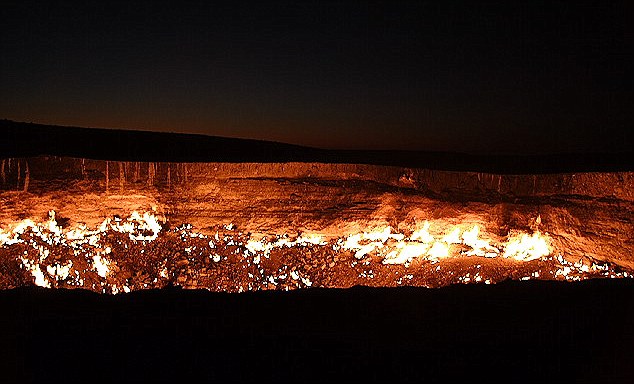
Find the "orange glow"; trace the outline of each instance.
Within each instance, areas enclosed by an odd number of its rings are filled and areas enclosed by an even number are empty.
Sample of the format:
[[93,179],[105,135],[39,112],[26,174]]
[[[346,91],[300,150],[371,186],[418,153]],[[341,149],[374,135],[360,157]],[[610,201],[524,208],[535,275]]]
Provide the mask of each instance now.
[[[414,223],[412,231],[398,231],[390,226],[375,226],[352,233],[335,235],[316,231],[300,234],[295,237],[283,234],[272,237],[259,234],[247,235],[235,232],[235,228],[231,223],[223,226],[228,232],[221,236],[217,233],[211,236],[193,231],[191,225],[183,225],[178,230],[184,238],[203,238],[205,246],[200,252],[206,252],[212,262],[218,264],[227,259],[226,246],[238,247],[232,253],[241,252],[248,265],[259,267],[263,259],[268,259],[273,251],[311,248],[331,251],[357,259],[369,268],[367,272],[362,272],[360,278],[374,279],[373,263],[387,267],[399,264],[414,270],[413,263],[438,263],[443,260],[460,259],[470,260],[499,258],[519,263],[526,263],[541,260],[555,260],[561,266],[554,275],[567,279],[578,279],[585,273],[596,272],[604,268],[597,265],[576,264],[566,261],[559,253],[555,259],[550,236],[536,229],[531,232],[512,230],[503,239],[490,235],[481,225],[474,223],[449,224],[442,220],[425,220]],[[132,242],[141,245],[141,252],[163,233],[166,219],[151,212],[139,213],[133,210],[127,218],[106,218],[96,229],[80,225],[62,229],[57,223],[54,211],[50,211],[48,221],[42,222],[26,219],[0,229],[0,247],[10,247],[21,244],[33,246],[36,256],[20,255],[20,263],[32,275],[34,284],[50,288],[54,282],[64,281],[78,287],[85,287],[85,276],[104,280],[104,292],[118,293],[132,290],[126,284],[112,280],[119,268],[106,239],[109,233],[124,234]],[[275,286],[282,280],[293,281],[305,287],[314,286],[309,276],[297,270],[267,277],[268,284]],[[51,246],[72,250],[75,257],[61,262],[51,259]],[[459,282],[492,282],[491,278],[480,272],[459,277]],[[164,262],[156,266],[156,279],[168,280],[172,274]],[[182,251],[189,254],[198,247],[187,246]],[[529,278],[540,278],[540,271],[534,271]],[[217,248],[224,242],[225,252]]]

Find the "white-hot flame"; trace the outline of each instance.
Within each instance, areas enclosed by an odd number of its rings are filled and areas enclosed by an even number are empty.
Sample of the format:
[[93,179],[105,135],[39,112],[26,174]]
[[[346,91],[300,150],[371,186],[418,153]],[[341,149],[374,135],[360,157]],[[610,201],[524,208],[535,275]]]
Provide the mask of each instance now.
[[96,255],[92,257],[93,261],[93,266],[95,270],[96,270],[98,275],[104,278],[106,277],[109,271],[109,267],[110,263],[107,259],[101,256],[97,255]]
[[[383,264],[407,264],[416,259],[436,260],[456,255],[486,257],[498,257],[504,249],[504,257],[524,261],[529,261],[548,256],[551,252],[548,243],[547,238],[537,231],[532,234],[518,232],[509,236],[507,242],[493,245],[490,240],[480,237],[481,230],[479,225],[475,224],[463,232],[456,226],[445,232],[446,234],[435,237],[430,231],[431,225],[430,221],[425,221],[408,237],[403,234],[392,233],[390,227],[369,232],[348,235],[344,240],[341,248],[355,252],[355,257],[360,259],[371,253],[384,254]],[[463,244],[463,249],[459,254],[456,250],[452,255],[452,248],[453,244]],[[386,243],[388,239],[394,240],[390,245]]]
[[550,253],[549,247],[546,238],[542,237],[538,231],[537,231],[531,235],[524,233],[509,236],[509,241],[506,243],[505,248],[504,257],[509,258],[513,258],[517,260],[528,261],[539,259],[549,255]]
[[[478,223],[461,223],[457,225],[447,225],[442,222],[425,220],[415,224],[413,232],[408,235],[386,225],[362,229],[355,233],[343,234],[339,237],[315,232],[303,233],[295,237],[284,235],[257,235],[245,238],[234,234],[227,235],[221,240],[218,234],[208,240],[208,255],[216,263],[220,263],[224,256],[216,252],[217,245],[223,241],[227,244],[241,247],[246,258],[256,266],[262,263],[261,257],[268,258],[274,249],[297,247],[331,247],[335,251],[348,251],[363,263],[369,263],[376,258],[384,264],[403,264],[407,266],[416,260],[426,260],[434,263],[441,259],[453,257],[503,257],[523,262],[545,258],[551,254],[549,237],[536,230],[532,233],[513,231],[507,236],[505,241],[496,241],[497,237],[488,235]],[[71,279],[82,281],[78,272],[73,269],[76,264],[69,260],[64,263],[46,261],[49,254],[48,246],[60,245],[71,248],[76,256],[87,257],[94,273],[102,278],[106,278],[113,273],[114,261],[106,257],[112,251],[108,245],[103,243],[108,230],[128,235],[130,241],[146,243],[156,240],[162,231],[160,220],[150,212],[140,213],[134,211],[126,218],[106,218],[97,228],[91,229],[81,223],[71,228],[62,228],[57,224],[55,211],[50,211],[47,220],[40,224],[28,219],[0,229],[0,248],[17,244],[32,244],[39,254],[39,258],[21,257],[23,266],[33,276],[35,284],[46,287],[51,287],[50,281],[60,281]],[[289,278],[310,287],[310,280],[294,271]],[[164,264],[157,266],[157,275],[165,279],[170,276]],[[190,226],[181,230],[187,236],[207,239],[205,235],[187,232]],[[35,243],[24,234],[28,232],[39,240]],[[117,291],[130,289],[122,285],[112,289]],[[566,277],[567,270],[560,273]]]
[[156,239],[162,228],[157,217],[147,211],[142,215],[135,211],[125,220],[106,218],[99,227],[90,231],[84,224],[80,223],[76,227],[65,230],[57,224],[55,211],[51,209],[48,213],[48,221],[37,223],[30,219],[24,220],[6,229],[0,228],[0,247],[10,246],[14,244],[32,244],[39,253],[39,259],[35,260],[20,256],[23,266],[34,276],[34,283],[39,286],[50,287],[47,275],[58,281],[67,279],[71,274],[73,262],[69,260],[64,264],[54,264],[46,266],[43,272],[40,265],[49,255],[50,251],[42,245],[35,245],[32,240],[28,241],[23,237],[24,233],[29,232],[48,246],[58,245],[71,247],[76,255],[82,253],[92,259],[93,268],[99,276],[104,278],[109,274],[110,261],[103,256],[111,252],[110,247],[102,246],[101,241],[102,234],[109,230],[128,234],[131,240],[148,242]]
[[[413,231],[395,229],[387,224],[363,228],[355,232],[343,232],[337,236],[330,231],[302,233],[296,236],[285,234],[257,234],[252,236],[237,231],[233,225],[228,228],[232,233],[206,235],[192,231],[193,226],[186,224],[170,232],[180,234],[180,239],[206,239],[200,243],[183,245],[185,253],[195,257],[196,248],[216,264],[224,265],[228,257],[228,245],[233,253],[243,253],[244,261],[259,271],[247,274],[259,284],[263,281],[275,285],[292,282],[298,286],[311,286],[310,273],[299,269],[288,270],[283,267],[272,275],[264,275],[271,252],[276,249],[285,249],[293,247],[324,248],[329,261],[321,266],[321,270],[332,267],[343,257],[331,254],[341,252],[356,258],[348,261],[353,268],[365,268],[358,276],[369,280],[382,275],[371,264],[377,261],[384,264],[403,264],[408,267],[417,260],[437,264],[436,271],[446,268],[440,259],[459,257],[502,257],[519,262],[528,262],[548,258],[553,252],[548,234],[542,234],[535,225],[532,232],[511,231],[505,238],[490,234],[480,222],[448,223],[442,220],[430,221],[424,220],[413,224]],[[148,211],[140,215],[136,210],[127,217],[106,218],[97,228],[89,228],[83,223],[63,228],[57,224],[56,212],[50,211],[47,220],[37,223],[29,219],[0,228],[0,247],[10,247],[15,244],[21,244],[31,251],[19,251],[18,258],[24,269],[30,273],[36,285],[47,287],[52,285],[97,287],[114,293],[129,292],[131,288],[117,280],[122,261],[117,256],[126,249],[140,249],[142,255],[148,242],[154,241],[162,234],[161,220]],[[600,273],[617,277],[604,266],[581,261],[577,264],[564,260],[559,253],[553,260],[562,266],[553,277],[570,280],[579,279],[582,273]],[[156,265],[154,283],[178,277],[178,271],[169,270],[168,258]],[[460,282],[481,282],[488,284],[493,281],[485,275],[468,273],[458,278]],[[71,251],[65,254],[84,260],[60,258],[55,245]],[[547,278],[548,274],[535,272],[523,278]],[[399,284],[405,279],[411,280],[414,274],[399,275]],[[113,244],[113,231],[120,234]],[[88,266],[85,271],[76,269],[84,265]],[[84,286],[84,274],[90,275]],[[95,283],[97,276],[105,280]],[[150,282],[144,282],[142,286],[147,287]]]
[[70,260],[66,264],[62,265],[58,264],[50,265],[46,267],[47,272],[57,280],[65,280],[69,276],[71,268],[73,264]]
[[431,243],[434,241],[434,237],[428,232],[430,225],[429,221],[425,221],[422,228],[418,230],[413,232],[413,233],[410,237],[411,240],[415,241],[419,241],[423,243]]
[[146,212],[141,216],[137,211],[133,211],[128,219],[124,223],[119,220],[109,223],[112,229],[118,232],[129,234],[130,239],[137,241],[152,241],[157,238],[162,228],[156,217],[152,213]]

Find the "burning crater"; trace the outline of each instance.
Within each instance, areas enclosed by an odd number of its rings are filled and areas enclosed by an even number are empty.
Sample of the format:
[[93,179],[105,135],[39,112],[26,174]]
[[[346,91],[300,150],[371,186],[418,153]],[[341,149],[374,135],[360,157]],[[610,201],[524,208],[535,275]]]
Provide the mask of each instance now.
[[174,285],[215,291],[284,290],[313,287],[392,286],[406,285],[436,287],[459,283],[491,284],[508,279],[580,280],[590,278],[630,278],[634,268],[633,172],[532,175],[504,175],[440,171],[367,165],[304,163],[160,163],[114,162],[67,158],[38,158],[4,159],[1,166],[0,221],[0,288],[34,285],[46,287],[83,288],[108,294]]

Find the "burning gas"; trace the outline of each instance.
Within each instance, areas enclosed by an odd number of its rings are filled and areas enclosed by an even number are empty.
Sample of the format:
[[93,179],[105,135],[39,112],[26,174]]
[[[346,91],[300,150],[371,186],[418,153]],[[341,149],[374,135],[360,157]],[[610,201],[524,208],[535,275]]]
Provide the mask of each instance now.
[[492,258],[500,256],[522,261],[528,261],[542,258],[550,255],[549,238],[537,231],[530,235],[521,231],[508,236],[507,242],[492,245],[490,239],[480,238],[480,227],[476,224],[465,230],[458,226],[449,229],[436,236],[432,235],[429,231],[431,225],[428,221],[424,221],[420,228],[412,232],[410,236],[400,233],[393,233],[392,227],[387,227],[368,232],[348,236],[342,245],[343,249],[355,251],[355,257],[360,259],[369,254],[375,253],[383,257],[383,264],[409,264],[415,259],[437,260],[443,258],[461,256],[475,256]]
[[[6,250],[0,256],[16,258],[21,269],[29,273],[34,284],[45,287],[58,286],[73,286],[114,293],[166,284],[185,282],[178,275],[184,265],[201,263],[200,271],[189,271],[189,276],[196,281],[208,275],[209,265],[227,264],[227,268],[248,269],[248,282],[236,282],[235,290],[271,288],[283,283],[287,287],[305,287],[328,284],[314,284],[313,276],[323,277],[327,265],[330,270],[342,262],[349,263],[345,268],[361,268],[357,277],[363,281],[393,272],[396,284],[411,283],[416,270],[441,271],[441,262],[472,260],[467,263],[478,271],[451,277],[455,282],[492,282],[497,278],[486,276],[480,266],[487,260],[504,260],[508,263],[542,263],[525,278],[554,278],[577,279],[594,276],[627,277],[627,272],[615,272],[612,267],[590,262],[571,263],[562,257],[562,250],[553,250],[551,236],[538,230],[541,219],[536,218],[533,232],[512,230],[502,238],[489,233],[478,224],[468,223],[449,225],[441,221],[417,221],[412,229],[399,231],[387,225],[364,229],[356,233],[334,235],[317,232],[305,233],[293,237],[286,234],[262,235],[241,233],[231,224],[220,226],[224,234],[207,235],[193,231],[189,224],[165,231],[166,219],[151,212],[139,213],[134,211],[126,218],[116,217],[106,218],[97,228],[87,228],[84,224],[65,229],[58,225],[55,211],[50,211],[47,221],[39,222],[28,219],[0,229],[0,250]],[[267,267],[273,253],[306,256],[312,252],[332,254],[332,262],[321,265],[318,272],[300,265],[291,267],[292,259],[274,269]],[[143,265],[134,275],[124,267],[127,263]],[[165,241],[174,257],[160,255],[165,249]],[[220,289],[211,282],[197,286],[210,289]],[[134,282],[138,274],[145,274],[142,285]],[[160,262],[152,264],[147,261],[149,255]],[[545,271],[544,265],[551,265],[551,272]],[[161,247],[153,246],[155,242],[161,243]],[[412,272],[402,274],[403,268]]]

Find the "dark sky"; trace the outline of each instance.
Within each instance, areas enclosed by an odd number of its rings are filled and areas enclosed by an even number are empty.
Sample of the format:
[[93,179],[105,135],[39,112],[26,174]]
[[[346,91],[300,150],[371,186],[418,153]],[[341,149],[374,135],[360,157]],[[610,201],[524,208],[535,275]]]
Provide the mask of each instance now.
[[53,124],[197,133],[272,140],[329,148],[365,148],[527,153],[631,150],[634,124],[634,11],[627,1],[562,2],[533,0],[524,2],[504,1],[476,5],[471,2],[344,2],[310,1],[226,3],[203,1],[191,3],[84,1],[73,4],[52,1],[33,4],[19,0],[0,7],[0,118]]

